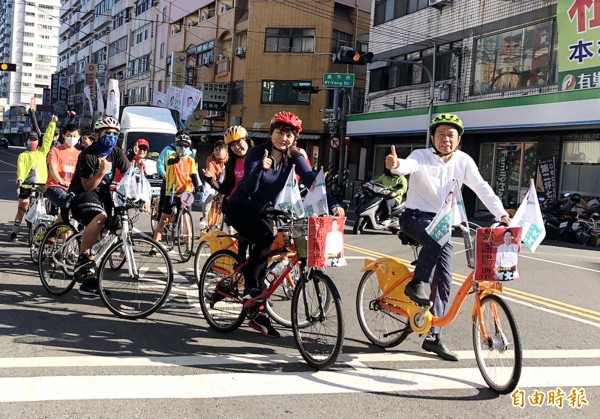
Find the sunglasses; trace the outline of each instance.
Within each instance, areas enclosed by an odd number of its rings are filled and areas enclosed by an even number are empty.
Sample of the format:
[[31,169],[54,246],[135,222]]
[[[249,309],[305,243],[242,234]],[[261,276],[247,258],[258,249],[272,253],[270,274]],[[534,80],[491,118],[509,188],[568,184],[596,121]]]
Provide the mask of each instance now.
[[177,146],[182,147],[189,147],[189,144],[187,143],[177,143]]
[[138,150],[143,151],[148,151],[148,147],[146,146],[138,146]]
[[119,135],[119,131],[109,130],[108,130],[104,133],[106,134]]

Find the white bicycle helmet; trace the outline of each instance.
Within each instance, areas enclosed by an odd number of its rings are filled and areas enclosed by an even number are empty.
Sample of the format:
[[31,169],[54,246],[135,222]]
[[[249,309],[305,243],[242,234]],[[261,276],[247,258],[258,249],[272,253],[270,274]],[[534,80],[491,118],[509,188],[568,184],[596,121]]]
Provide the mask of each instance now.
[[98,119],[94,125],[94,131],[97,131],[105,129],[115,129],[119,131],[120,131],[120,124],[115,118],[109,117],[106,117]]

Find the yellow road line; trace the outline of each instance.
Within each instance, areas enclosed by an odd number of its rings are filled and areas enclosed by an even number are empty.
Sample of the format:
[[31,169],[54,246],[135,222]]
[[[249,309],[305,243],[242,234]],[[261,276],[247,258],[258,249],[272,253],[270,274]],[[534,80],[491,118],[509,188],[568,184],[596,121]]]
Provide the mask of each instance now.
[[[557,310],[587,318],[600,322],[600,312],[582,307],[573,305],[560,301],[548,298],[535,294],[528,293],[523,291],[503,287],[503,293],[509,296],[526,301]],[[410,261],[398,258],[378,252],[352,245],[345,244],[346,249],[377,258],[384,257],[395,259],[403,263],[409,264]],[[453,278],[458,282],[462,283],[468,277],[458,274],[453,274]]]

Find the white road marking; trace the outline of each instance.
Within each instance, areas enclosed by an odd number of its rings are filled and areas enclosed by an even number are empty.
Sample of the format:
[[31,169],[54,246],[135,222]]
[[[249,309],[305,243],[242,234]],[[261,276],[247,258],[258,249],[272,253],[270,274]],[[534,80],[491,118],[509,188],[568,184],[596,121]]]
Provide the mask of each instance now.
[[[487,388],[477,368],[433,368],[429,369],[371,370],[351,370],[287,373],[235,373],[183,375],[179,376],[165,375],[68,376],[23,377],[0,378],[0,402],[20,402],[52,400],[129,399],[197,399],[253,396],[260,395],[331,394],[367,392],[401,392]],[[579,387],[600,386],[600,366],[583,366],[579,367],[527,367],[523,369],[518,388]]]
[[[267,364],[285,364],[303,362],[300,355],[264,355],[256,354],[222,355],[204,354],[206,355],[137,357],[129,356],[72,356],[50,357],[28,357],[0,358],[0,369],[33,368],[93,367],[165,367],[246,364],[262,365]],[[438,356],[416,352],[381,352],[377,353],[365,353],[341,354],[338,361],[352,366],[356,363],[374,362],[439,361]],[[600,358],[600,349],[573,349],[569,350],[523,350],[523,359],[589,359]],[[474,351],[469,349],[464,351],[455,351],[461,360],[467,360],[474,359]]]

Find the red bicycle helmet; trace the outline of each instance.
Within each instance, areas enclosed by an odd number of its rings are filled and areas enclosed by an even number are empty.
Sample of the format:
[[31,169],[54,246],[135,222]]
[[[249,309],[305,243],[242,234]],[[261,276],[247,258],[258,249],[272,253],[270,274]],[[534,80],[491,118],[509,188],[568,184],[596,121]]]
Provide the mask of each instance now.
[[287,111],[277,112],[272,118],[271,121],[271,133],[274,125],[279,124],[284,124],[293,127],[297,130],[299,135],[302,131],[302,120],[298,118],[295,114]]

